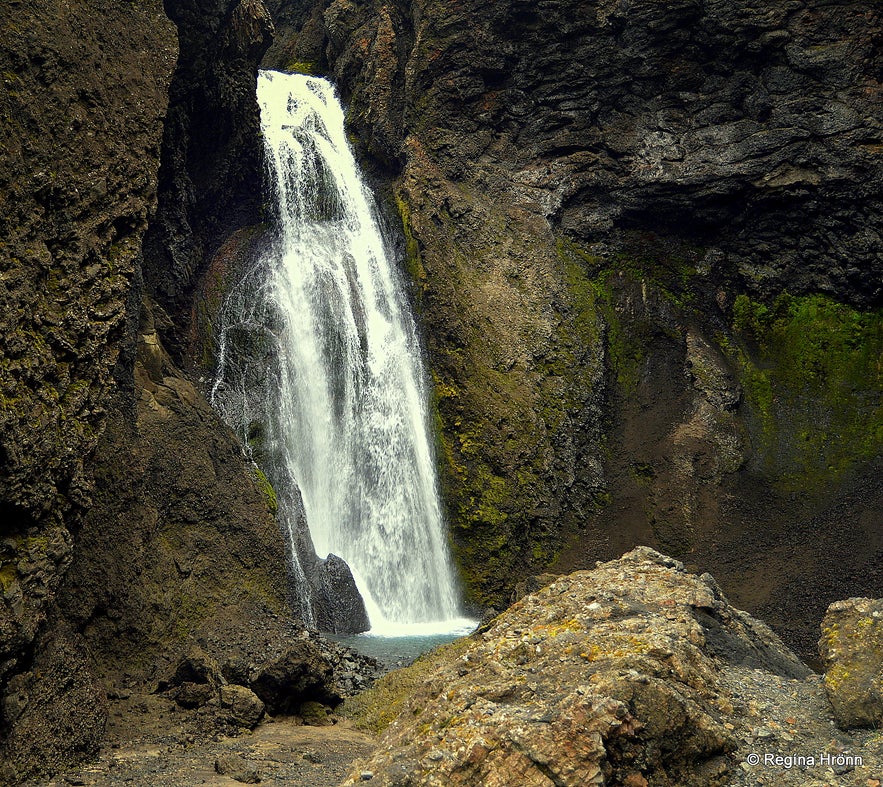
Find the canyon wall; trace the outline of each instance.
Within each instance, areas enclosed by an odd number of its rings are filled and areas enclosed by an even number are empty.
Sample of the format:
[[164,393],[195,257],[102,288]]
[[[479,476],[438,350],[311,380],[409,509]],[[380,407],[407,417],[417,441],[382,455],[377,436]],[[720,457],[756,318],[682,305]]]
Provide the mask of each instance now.
[[94,753],[103,733],[107,691],[158,677],[195,638],[220,647],[212,632],[290,614],[270,489],[254,475],[236,441],[203,400],[198,378],[210,365],[213,315],[228,268],[249,248],[262,222],[260,155],[254,85],[256,63],[329,74],[340,85],[357,149],[375,183],[410,277],[433,377],[434,417],[454,551],[475,605],[504,606],[533,574],[582,567],[643,542],[716,574],[734,601],[766,616],[804,656],[814,649],[815,627],[829,599],[883,593],[878,565],[883,552],[881,242],[880,11],[870,2],[588,2],[455,2],[171,0],[134,5],[85,0],[60,5],[8,2],[3,21],[0,169],[0,590],[1,782],[17,783]]
[[314,23],[287,39],[293,67],[328,69],[342,90],[355,140],[405,229],[403,260],[411,275],[434,378],[439,450],[456,554],[474,600],[498,606],[507,603],[521,576],[583,566],[645,542],[716,573],[739,602],[770,617],[805,655],[814,651],[813,627],[832,597],[881,591],[873,566],[881,551],[878,465],[881,446],[881,218],[880,13],[870,2],[557,3],[339,0],[321,5],[325,41],[318,45]]
[[253,0],[124,4],[90,0],[65,4],[11,2],[4,11],[0,50],[2,143],[0,147],[0,375],[3,397],[0,413],[0,709],[0,784],[19,784],[95,754],[105,731],[109,695],[124,696],[130,687],[162,679],[195,641],[219,659],[224,648],[250,650],[249,637],[262,639],[261,652],[285,642],[276,621],[291,617],[284,546],[273,517],[273,496],[245,461],[241,447],[180,368],[188,298],[203,259],[215,250],[228,228],[254,222],[260,207],[260,149],[254,91],[256,63],[270,42],[271,23],[264,7]]

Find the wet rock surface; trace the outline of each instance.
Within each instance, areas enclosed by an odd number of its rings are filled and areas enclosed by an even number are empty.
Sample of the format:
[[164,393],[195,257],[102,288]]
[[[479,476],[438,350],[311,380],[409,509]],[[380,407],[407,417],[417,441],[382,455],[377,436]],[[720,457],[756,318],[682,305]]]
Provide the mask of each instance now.
[[318,561],[312,570],[309,580],[314,590],[314,608],[317,627],[322,631],[338,634],[354,634],[369,630],[370,624],[364,602],[359,592],[349,566],[343,559],[330,553],[326,559]]

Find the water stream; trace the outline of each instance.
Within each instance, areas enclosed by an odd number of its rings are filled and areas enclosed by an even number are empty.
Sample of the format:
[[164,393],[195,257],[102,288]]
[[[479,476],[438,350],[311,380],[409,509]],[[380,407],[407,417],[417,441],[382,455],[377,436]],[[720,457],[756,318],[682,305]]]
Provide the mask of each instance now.
[[[322,78],[262,71],[257,82],[262,131],[277,217],[269,250],[250,275],[256,278],[227,309],[236,313],[221,334],[221,364],[213,398],[223,413],[247,432],[260,409],[263,462],[275,487],[299,489],[309,533],[298,533],[297,517],[284,511],[286,494],[280,494],[280,518],[289,523],[296,582],[305,543],[311,541],[318,555],[336,554],[348,562],[366,606],[373,634],[399,635],[461,630],[469,626],[460,609],[456,582],[448,552],[429,429],[425,369],[401,280],[379,226],[371,194],[364,185],[345,134],[343,112],[332,85]],[[238,390],[225,367],[225,343],[239,322],[260,326],[262,341],[271,343],[265,391]]]

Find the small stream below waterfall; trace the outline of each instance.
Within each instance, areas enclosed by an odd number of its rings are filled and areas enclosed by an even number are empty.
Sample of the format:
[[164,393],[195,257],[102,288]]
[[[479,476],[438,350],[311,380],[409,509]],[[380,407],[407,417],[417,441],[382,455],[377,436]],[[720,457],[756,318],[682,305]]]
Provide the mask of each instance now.
[[274,488],[280,505],[277,517],[288,535],[292,579],[305,623],[319,626],[316,601],[347,569],[325,557],[344,560],[363,600],[372,635],[353,642],[363,653],[377,648],[378,635],[395,638],[403,656],[466,633],[476,624],[462,613],[455,572],[449,555],[429,425],[427,378],[401,275],[381,231],[372,196],[363,183],[345,133],[343,111],[332,84],[318,77],[262,71],[257,82],[267,171],[276,215],[261,257],[250,266],[224,304],[217,332],[220,347],[211,401],[252,451],[252,457]]

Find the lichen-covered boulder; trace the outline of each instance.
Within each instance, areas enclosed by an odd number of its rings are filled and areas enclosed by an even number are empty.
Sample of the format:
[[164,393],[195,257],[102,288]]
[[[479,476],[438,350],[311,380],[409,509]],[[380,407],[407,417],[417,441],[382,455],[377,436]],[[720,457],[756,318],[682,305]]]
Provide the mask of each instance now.
[[234,753],[230,752],[222,755],[216,759],[214,767],[216,773],[223,776],[227,776],[231,779],[238,782],[246,784],[253,784],[260,783],[261,779],[260,773],[255,763],[249,761]]
[[[725,723],[733,708],[719,675],[723,664],[748,666],[791,677],[804,677],[810,672],[765,625],[730,606],[711,576],[688,575],[681,564],[643,546],[614,561],[558,579],[536,593],[523,598],[473,637],[449,647],[428,670],[423,662],[424,678],[417,691],[400,701],[400,712],[387,730],[374,756],[356,768],[346,785],[359,783],[361,771],[372,771],[372,785],[485,785],[524,785],[572,787],[600,784],[681,786],[713,784],[730,766],[725,754],[735,749],[734,725]],[[381,682],[373,692],[386,711],[391,701]]]
[[883,599],[852,598],[830,604],[822,624],[822,633],[819,649],[825,670],[825,687],[838,724],[843,728],[880,725],[883,721]]

